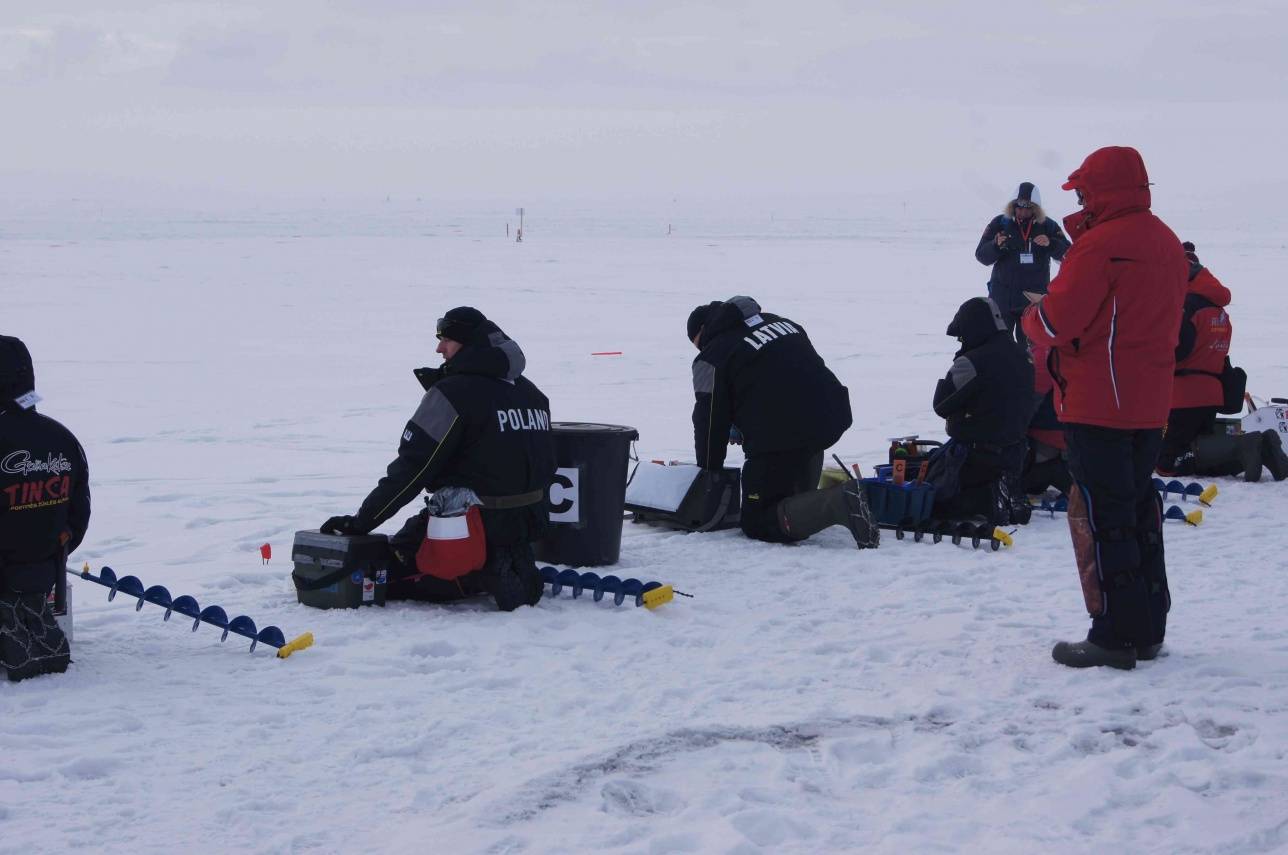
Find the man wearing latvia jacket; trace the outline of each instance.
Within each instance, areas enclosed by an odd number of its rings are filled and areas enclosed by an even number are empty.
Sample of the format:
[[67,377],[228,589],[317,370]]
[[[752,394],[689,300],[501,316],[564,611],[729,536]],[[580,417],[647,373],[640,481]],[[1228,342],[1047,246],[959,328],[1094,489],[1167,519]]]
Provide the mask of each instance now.
[[460,486],[474,491],[479,497],[488,550],[483,569],[451,582],[418,573],[414,557],[426,533],[428,511],[412,517],[391,540],[390,596],[440,601],[486,592],[491,594],[504,612],[539,601],[543,587],[530,546],[550,523],[545,493],[554,476],[555,462],[548,399],[523,373],[526,361],[521,348],[475,308],[458,306],[437,322],[438,352],[445,360],[441,368],[420,368],[415,374],[427,392],[403,432],[397,457],[355,515],[329,518],[320,529],[323,533],[366,534],[390,518],[423,491]]
[[878,546],[879,533],[857,480],[818,490],[824,450],[834,444],[852,424],[848,391],[822,361],[800,324],[763,311],[751,297],[740,296],[696,307],[687,319],[687,335],[700,352],[692,364],[695,399],[693,418],[697,464],[705,470],[722,471],[729,441],[742,442],[746,458],[742,473],[741,527],[748,537],[771,542],[799,541],[831,525],[848,527],[860,549]]
[[1154,659],[1162,645],[1170,602],[1164,556],[1161,501],[1150,480],[1170,410],[1176,346],[1189,269],[1181,244],[1171,229],[1150,211],[1151,195],[1145,166],[1137,150],[1125,147],[1106,147],[1092,153],[1062,187],[1076,192],[1083,209],[1064,220],[1073,243],[1046,296],[1023,313],[1023,330],[1035,344],[1049,346],[1048,366],[1055,381],[1054,405],[1065,432],[1073,481],[1068,518],[1091,627],[1085,642],[1059,642],[1052,651],[1057,662],[1072,667],[1107,666],[1134,669],[1138,659]]

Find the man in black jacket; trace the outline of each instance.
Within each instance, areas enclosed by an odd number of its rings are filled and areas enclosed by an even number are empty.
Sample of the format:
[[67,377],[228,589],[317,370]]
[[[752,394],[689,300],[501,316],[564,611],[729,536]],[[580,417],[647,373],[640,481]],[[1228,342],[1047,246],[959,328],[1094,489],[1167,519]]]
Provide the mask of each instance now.
[[[1026,350],[1011,339],[1002,312],[991,299],[976,297],[964,302],[945,332],[962,342],[948,374],[937,383],[933,404],[936,414],[946,419],[946,431],[960,456],[959,494],[936,495],[937,515],[986,515],[996,524],[1029,522],[1029,504],[1019,477],[1026,451],[1025,438],[1037,401],[1034,389],[1034,369]],[[940,489],[939,467],[932,464],[932,479]],[[949,458],[955,450],[947,447],[941,454]]]
[[848,391],[825,365],[799,324],[762,311],[754,299],[741,296],[696,307],[688,318],[687,335],[700,352],[692,366],[696,400],[693,415],[697,464],[716,473],[722,470],[732,429],[741,437],[746,459],[742,473],[741,527],[748,537],[771,542],[795,542],[834,524],[848,527],[860,548],[876,547],[880,536],[857,480],[818,490],[824,450],[836,442],[852,422]]
[[34,371],[29,352],[20,339],[0,335],[0,667],[12,681],[39,674],[65,671],[71,659],[68,641],[55,621],[47,598],[65,569],[67,554],[78,548],[87,530],[90,514],[87,460],[79,443],[67,427],[35,411]]
[[991,220],[978,243],[975,255],[979,263],[993,267],[988,286],[988,295],[1000,308],[1008,330],[1013,331],[1017,341],[1026,344],[1023,332],[1017,325],[1020,316],[1029,303],[1023,292],[1046,294],[1050,281],[1050,260],[1062,260],[1071,244],[1055,220],[1047,218],[1041,206],[1040,192],[1030,181],[1019,184],[1015,198],[1005,206],[1004,213]]
[[539,601],[543,589],[530,544],[541,536],[549,521],[545,494],[556,471],[547,397],[522,374],[527,361],[518,345],[473,307],[457,307],[437,322],[438,351],[444,358],[443,367],[415,371],[426,393],[403,433],[397,457],[355,515],[329,518],[321,529],[323,533],[366,534],[384,522],[424,490],[433,492],[448,487],[468,488],[478,495],[486,535],[487,559],[483,569],[451,582],[420,574],[415,565],[415,554],[426,534],[428,510],[412,518],[391,539],[390,596],[440,601],[488,592],[504,612]]

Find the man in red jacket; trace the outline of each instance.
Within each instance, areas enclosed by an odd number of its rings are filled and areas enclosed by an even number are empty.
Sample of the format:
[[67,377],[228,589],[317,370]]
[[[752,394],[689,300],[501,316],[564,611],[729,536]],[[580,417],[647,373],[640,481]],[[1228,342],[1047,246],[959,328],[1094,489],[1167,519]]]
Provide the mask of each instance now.
[[1086,641],[1058,643],[1052,651],[1056,661],[1072,667],[1107,666],[1131,670],[1139,659],[1154,659],[1162,645],[1170,602],[1165,569],[1161,501],[1151,482],[1170,408],[1174,355],[1189,270],[1180,242],[1171,229],[1150,212],[1149,180],[1140,153],[1128,147],[1108,147],[1093,151],[1062,187],[1076,192],[1082,210],[1064,219],[1073,244],[1047,294],[1023,313],[1023,331],[1035,344],[1051,346],[1048,364],[1055,382],[1054,405],[1065,432],[1073,481],[1068,516],[1084,598],[1092,623]]

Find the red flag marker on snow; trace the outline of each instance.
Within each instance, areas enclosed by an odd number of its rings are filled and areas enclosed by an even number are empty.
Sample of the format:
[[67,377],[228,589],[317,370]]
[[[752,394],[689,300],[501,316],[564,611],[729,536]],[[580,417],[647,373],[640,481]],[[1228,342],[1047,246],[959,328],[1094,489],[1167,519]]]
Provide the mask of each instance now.
[[270,544],[266,543],[260,547],[260,552],[262,560],[262,563],[267,564],[271,559],[272,552]]

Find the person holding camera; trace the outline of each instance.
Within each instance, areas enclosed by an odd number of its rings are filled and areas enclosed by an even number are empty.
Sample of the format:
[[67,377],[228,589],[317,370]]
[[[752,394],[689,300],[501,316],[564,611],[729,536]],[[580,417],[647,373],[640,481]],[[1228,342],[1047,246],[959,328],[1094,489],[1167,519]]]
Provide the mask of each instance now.
[[1001,309],[1008,329],[1022,346],[1027,343],[1024,334],[1018,324],[1019,318],[1030,302],[1025,292],[1037,295],[1046,294],[1050,280],[1050,261],[1062,259],[1071,244],[1057,223],[1046,216],[1041,206],[1041,197],[1037,187],[1031,182],[1024,182],[1019,185],[1014,198],[1007,203],[1003,213],[989,222],[976,248],[975,256],[979,263],[993,267],[988,286],[988,295]]

